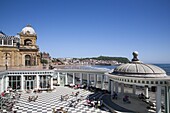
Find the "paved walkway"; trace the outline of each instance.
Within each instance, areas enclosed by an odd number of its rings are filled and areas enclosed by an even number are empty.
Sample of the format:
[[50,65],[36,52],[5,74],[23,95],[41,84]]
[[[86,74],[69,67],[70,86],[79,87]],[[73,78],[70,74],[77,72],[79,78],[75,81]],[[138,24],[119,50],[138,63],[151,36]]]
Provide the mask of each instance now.
[[[61,109],[59,108],[63,107],[63,110],[67,111],[67,113],[109,113],[109,112],[104,110],[93,108],[95,107],[89,107],[84,105],[85,102],[86,104],[86,97],[90,95],[93,96],[92,94],[93,94],[92,92],[81,89],[77,89],[77,90],[66,87],[65,87],[60,86],[56,87],[55,91],[51,92],[34,93],[22,93],[21,97],[18,102],[14,105],[14,109],[12,109],[17,111],[17,113],[52,113],[52,109],[54,108],[57,109]],[[70,98],[66,101],[61,101],[60,99],[62,94],[63,95],[67,95],[65,94],[71,95],[73,91],[74,93],[76,92],[79,91],[80,93],[78,97],[70,96],[69,96]],[[70,103],[71,103],[81,97],[83,100],[78,103],[75,107],[69,107]],[[33,101],[29,102],[28,101],[28,97],[30,96],[38,96],[38,98],[34,103]],[[98,94],[93,95],[96,96],[98,96]]]
[[[94,97],[97,98],[102,97],[103,102],[109,106],[113,111],[117,111],[121,113],[136,113],[134,112],[141,113],[152,113],[147,111],[146,110],[146,103],[144,103],[131,96],[130,97],[131,104],[129,104],[123,103],[122,99],[120,98],[117,99],[119,100],[112,100],[110,95],[108,94],[106,94],[102,96],[102,93],[100,92],[95,93],[82,89],[75,89],[77,90],[70,88],[61,86],[57,86],[55,90],[52,92],[34,93],[22,93],[21,97],[18,102],[14,105],[14,109],[12,109],[18,112],[16,113],[52,113],[53,109],[59,109],[63,106],[63,110],[67,111],[69,113],[109,113],[106,108],[105,110],[102,109],[97,109],[93,107],[89,107],[85,105],[87,97],[93,99]],[[83,99],[79,102],[78,103],[75,107],[70,107],[69,105],[73,102],[79,98]],[[34,103],[33,101],[29,102],[28,101],[28,97],[30,96],[38,96],[38,98]],[[69,97],[70,98],[66,101],[60,101],[61,95],[67,95],[68,93]],[[75,93],[79,91],[80,93],[78,97],[72,96],[70,96],[72,93],[73,92]],[[2,112],[4,113],[6,111]]]
[[107,94],[103,96],[102,99],[105,104],[106,104],[115,111],[117,111],[123,113],[135,113],[132,111],[122,107],[117,104],[116,104],[111,100],[111,96]]

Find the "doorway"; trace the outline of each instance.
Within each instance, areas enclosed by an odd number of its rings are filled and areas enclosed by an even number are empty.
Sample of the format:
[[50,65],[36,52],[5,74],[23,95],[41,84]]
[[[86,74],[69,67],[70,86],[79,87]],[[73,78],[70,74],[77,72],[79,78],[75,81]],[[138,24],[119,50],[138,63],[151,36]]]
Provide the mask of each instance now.
[[34,89],[34,80],[28,80],[24,83],[27,83],[25,85],[27,90]]

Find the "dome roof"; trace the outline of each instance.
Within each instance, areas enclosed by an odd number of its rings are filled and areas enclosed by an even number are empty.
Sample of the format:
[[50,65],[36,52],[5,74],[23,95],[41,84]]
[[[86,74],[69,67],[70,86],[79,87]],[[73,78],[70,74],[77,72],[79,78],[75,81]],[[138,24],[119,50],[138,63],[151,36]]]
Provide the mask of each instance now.
[[137,57],[138,55],[138,53],[137,52],[133,52],[134,59],[133,57],[132,62],[125,64],[123,64],[115,68],[112,74],[114,74],[122,76],[131,76],[146,77],[164,77],[166,76],[166,72],[164,70],[157,66],[149,64],[145,64],[140,62]]
[[22,29],[21,33],[25,34],[36,35],[36,33],[34,29],[33,29],[31,25],[28,25]]

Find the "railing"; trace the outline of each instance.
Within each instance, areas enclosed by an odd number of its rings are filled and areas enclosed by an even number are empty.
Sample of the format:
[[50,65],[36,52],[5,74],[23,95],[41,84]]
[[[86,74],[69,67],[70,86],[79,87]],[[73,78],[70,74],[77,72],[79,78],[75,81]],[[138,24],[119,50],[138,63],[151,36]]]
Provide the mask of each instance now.
[[[20,71],[21,70],[48,70],[46,69],[45,69],[41,66],[17,66],[13,67],[9,66],[8,69],[9,71],[16,70]],[[3,71],[7,71],[5,67],[0,67],[0,72]]]

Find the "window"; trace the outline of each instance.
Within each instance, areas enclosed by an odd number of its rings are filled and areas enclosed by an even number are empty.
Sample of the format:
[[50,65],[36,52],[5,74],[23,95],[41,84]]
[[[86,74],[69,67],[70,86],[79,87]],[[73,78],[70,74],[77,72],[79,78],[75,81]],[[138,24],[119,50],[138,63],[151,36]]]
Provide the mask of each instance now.
[[25,66],[31,66],[31,56],[30,55],[26,55],[25,58]]
[[32,41],[30,39],[26,39],[25,41],[24,39],[24,45],[28,46],[32,44]]
[[[10,39],[4,39],[3,42],[4,40],[4,45],[12,45],[12,40]],[[2,44],[2,39],[1,42]]]
[[[9,76],[9,86],[13,89],[20,89],[21,87],[21,76]],[[17,79],[16,80],[16,78],[17,78]]]
[[12,45],[12,40],[7,40],[7,44],[10,45]]
[[45,76],[41,75],[40,76],[40,87],[43,88],[50,88],[50,76],[46,75]]
[[0,45],[2,45],[2,39],[0,39]]
[[7,39],[4,39],[4,45],[7,45]]

